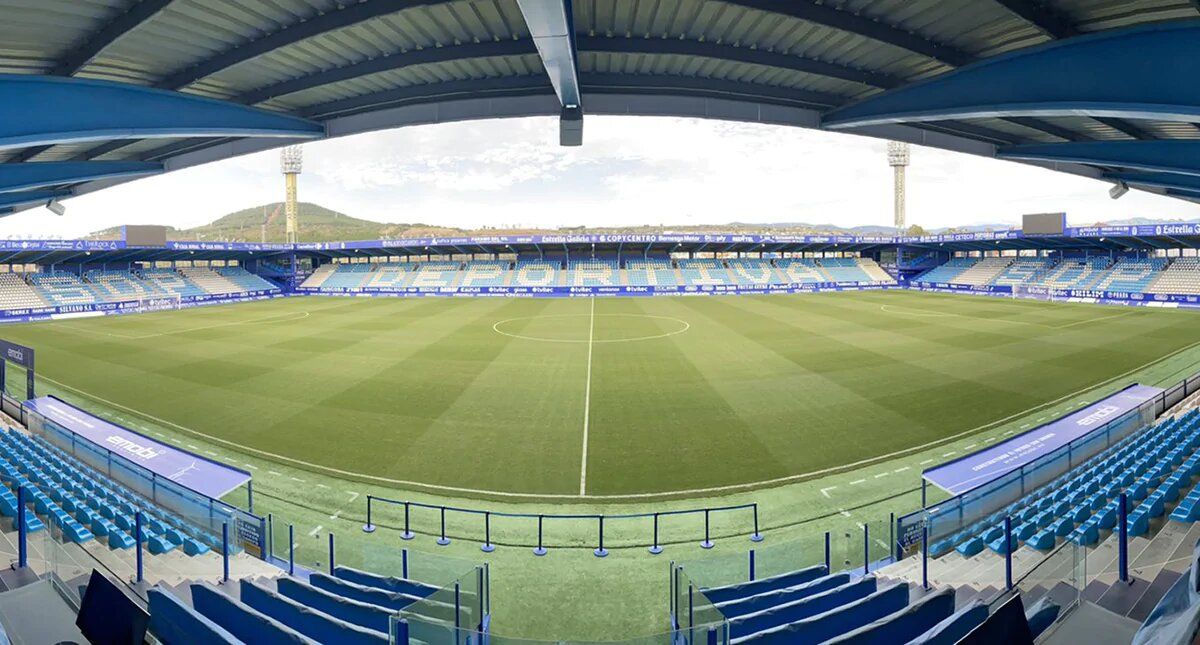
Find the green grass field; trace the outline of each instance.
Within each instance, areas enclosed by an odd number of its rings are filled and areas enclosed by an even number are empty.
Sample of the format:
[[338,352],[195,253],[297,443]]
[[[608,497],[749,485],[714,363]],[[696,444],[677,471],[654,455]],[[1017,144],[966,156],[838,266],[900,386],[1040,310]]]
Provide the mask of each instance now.
[[[687,562],[691,571],[739,571],[751,546],[758,547],[760,576],[818,561],[823,532],[835,534],[835,557],[857,558],[863,522],[881,536],[889,516],[918,508],[921,468],[1011,436],[1136,381],[1165,387],[1195,373],[1200,365],[1200,317],[1190,312],[897,292],[866,292],[790,296],[571,300],[435,300],[302,298],[151,314],[8,326],[2,336],[37,348],[40,388],[133,428],[253,471],[257,512],[275,516],[275,552],[286,552],[286,524],[295,525],[297,564],[321,570],[327,563],[327,535],[336,533],[339,562],[397,575],[401,545],[413,551],[414,573],[435,581],[482,560],[491,566],[494,633],[525,638],[609,640],[665,630],[667,559]],[[479,516],[449,515],[450,546],[435,546],[436,513],[414,513],[415,541],[401,542],[397,512],[376,511],[377,532],[362,533],[367,494],[516,513],[642,513],[713,505],[758,503],[766,543],[749,543],[745,515],[713,515],[714,550],[699,549],[702,521],[694,516],[663,527],[664,555],[646,553],[647,521],[611,522],[606,531],[610,557],[594,558],[595,524],[590,521],[549,524],[550,556],[535,559],[528,550],[536,534],[529,520],[493,520],[494,553],[483,554]],[[588,420],[587,496],[579,498],[585,400]],[[678,500],[635,494],[698,489]],[[486,494],[432,488],[428,484],[494,491]],[[776,478],[774,485],[740,485]],[[10,370],[10,388],[22,381]]]
[[42,378],[284,463],[372,482],[469,495],[557,498],[709,493],[817,474],[924,446],[1093,387],[1199,341],[1200,317],[1175,310],[1115,308],[904,292],[864,292],[780,297],[537,300],[301,298],[132,316],[82,319],[8,327],[5,337],[36,348]]

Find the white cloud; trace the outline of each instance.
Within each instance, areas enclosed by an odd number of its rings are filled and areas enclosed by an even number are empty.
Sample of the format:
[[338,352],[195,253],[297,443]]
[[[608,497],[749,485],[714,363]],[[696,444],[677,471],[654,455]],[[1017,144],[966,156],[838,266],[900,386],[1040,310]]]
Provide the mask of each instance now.
[[[306,144],[300,197],[360,217],[379,221],[420,222],[467,227],[724,223],[732,221],[832,223],[847,226],[890,223],[892,181],[882,141],[850,135],[764,125],[667,118],[591,116],[586,122],[584,147],[558,147],[556,121],[545,118],[496,120],[407,128]],[[1200,217],[1195,204],[1134,191],[1118,201],[1108,200],[1105,183],[1024,165],[925,148],[914,148],[908,181],[909,221],[929,228],[974,223],[1017,223],[1022,213],[1067,211],[1070,221],[1081,224],[1137,216],[1161,219]],[[244,207],[279,200],[283,193],[276,152],[264,152],[124,184],[67,201],[68,215],[59,219],[41,208],[0,220],[0,236],[43,234],[75,236],[104,227],[127,223],[158,223],[190,227]]]

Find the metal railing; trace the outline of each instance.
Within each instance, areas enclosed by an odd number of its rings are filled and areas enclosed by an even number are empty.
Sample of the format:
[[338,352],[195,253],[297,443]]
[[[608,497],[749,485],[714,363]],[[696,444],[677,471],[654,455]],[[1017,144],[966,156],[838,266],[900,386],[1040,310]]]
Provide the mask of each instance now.
[[[593,552],[598,558],[609,555],[605,543],[605,528],[607,523],[639,519],[650,521],[650,529],[645,535],[648,541],[622,544],[623,547],[646,547],[651,554],[661,553],[664,547],[660,534],[661,525],[665,519],[684,516],[703,516],[703,532],[699,546],[706,549],[712,548],[715,543],[710,520],[714,514],[748,511],[749,541],[760,542],[765,538],[759,529],[758,503],[637,513],[606,514],[602,513],[563,514],[559,513],[514,513],[391,499],[372,495],[367,495],[366,522],[363,527],[363,532],[372,533],[378,527],[373,523],[375,503],[403,507],[401,539],[410,540],[415,538],[412,509],[422,509],[436,511],[439,517],[436,532],[428,531],[437,537],[437,544],[444,546],[451,542],[451,536],[447,533],[446,520],[448,513],[470,516],[481,518],[481,550],[486,553],[495,550],[496,544],[492,539],[492,518],[529,520],[529,539],[511,546],[533,547],[534,555],[545,555],[551,545],[545,539],[545,522],[595,522],[595,547]],[[476,533],[474,539],[478,540],[480,533]]]

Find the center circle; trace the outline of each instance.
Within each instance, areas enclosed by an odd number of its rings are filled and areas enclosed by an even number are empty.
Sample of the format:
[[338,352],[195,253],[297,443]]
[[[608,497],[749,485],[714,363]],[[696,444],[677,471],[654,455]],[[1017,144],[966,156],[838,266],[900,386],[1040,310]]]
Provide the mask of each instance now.
[[[619,313],[581,314],[559,314],[515,317],[498,321],[492,325],[492,330],[501,335],[522,340],[557,343],[576,343],[589,344],[635,342],[665,338],[686,332],[691,328],[687,321],[672,317],[647,314]],[[580,318],[589,319],[593,317],[597,319],[608,318],[644,319],[670,321],[676,328],[661,333],[632,335],[625,337],[611,338],[595,337],[593,325],[585,325],[583,336],[578,338],[566,338],[532,332],[518,333],[504,330],[505,327],[523,321],[543,321],[551,319],[559,319]],[[611,329],[606,329],[605,333],[611,333]]]

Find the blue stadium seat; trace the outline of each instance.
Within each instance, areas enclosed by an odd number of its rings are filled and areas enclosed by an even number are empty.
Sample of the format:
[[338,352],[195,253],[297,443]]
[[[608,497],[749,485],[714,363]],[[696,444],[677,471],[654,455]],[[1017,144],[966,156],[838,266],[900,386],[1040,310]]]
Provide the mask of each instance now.
[[193,584],[190,586],[192,597],[192,603],[195,610],[239,639],[248,643],[280,643],[311,644],[316,642],[274,619],[243,604],[223,593],[203,584]]
[[149,630],[165,645],[190,645],[196,643],[211,645],[225,644],[236,645],[244,642],[219,625],[193,609],[170,593],[156,587],[147,590],[150,617]]
[[354,645],[386,645],[389,641],[387,632],[372,630],[348,623],[243,579],[240,583],[240,599],[243,604],[318,642]]
[[829,645],[872,645],[880,643],[909,643],[931,630],[954,614],[955,600],[954,589],[949,588],[930,593],[907,607],[848,633],[828,641]]
[[828,575],[828,571],[824,565],[811,567],[749,582],[745,582],[717,587],[705,588],[701,590],[710,602],[717,603],[746,597],[769,591],[791,587],[809,582]]

